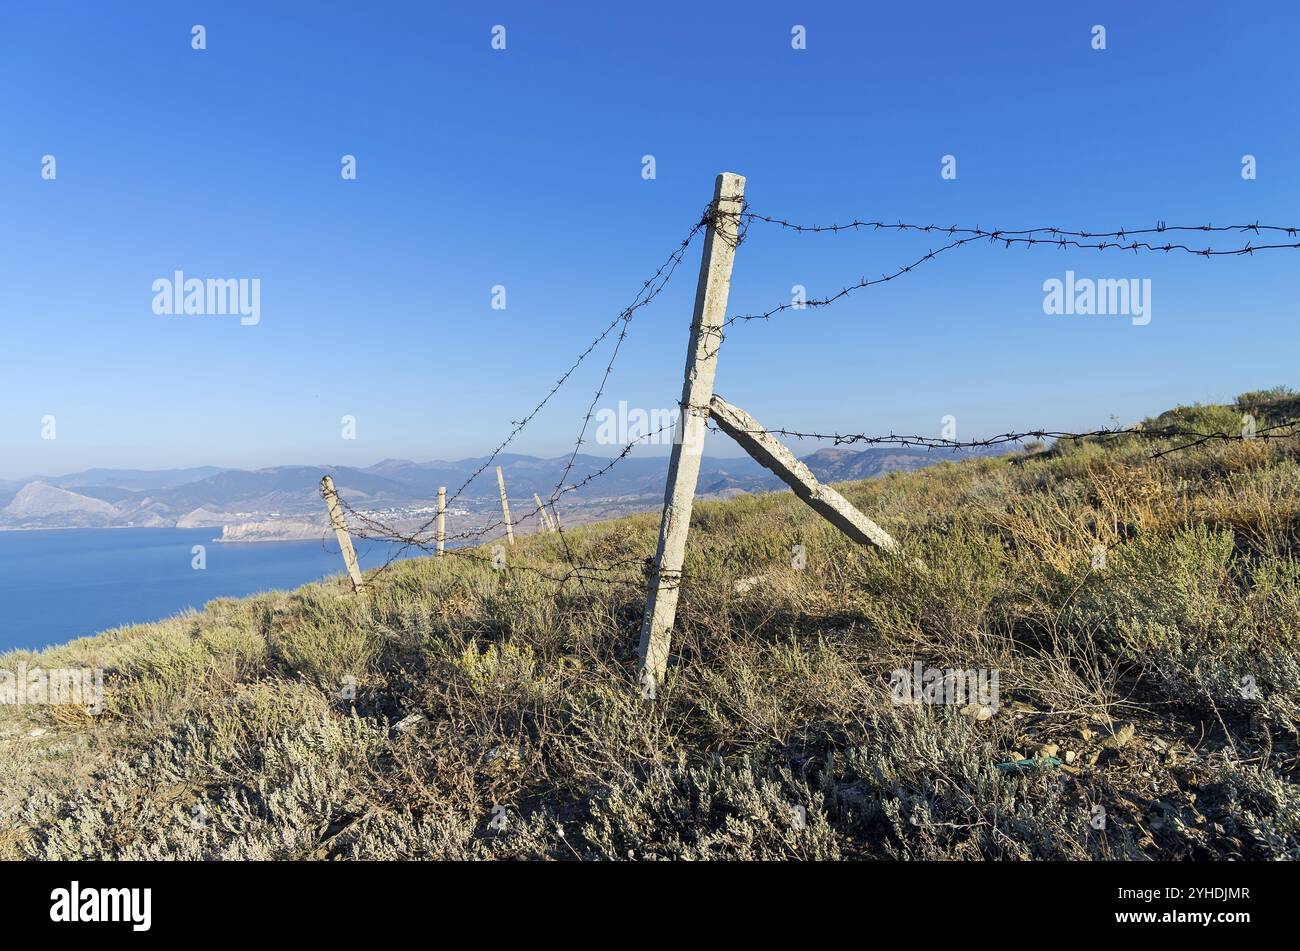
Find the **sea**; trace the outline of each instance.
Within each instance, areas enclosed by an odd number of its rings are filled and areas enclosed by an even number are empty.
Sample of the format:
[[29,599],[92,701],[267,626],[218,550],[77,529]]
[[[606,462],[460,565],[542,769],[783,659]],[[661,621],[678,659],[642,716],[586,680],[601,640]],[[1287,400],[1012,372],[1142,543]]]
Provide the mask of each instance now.
[[[0,653],[14,648],[39,649],[122,625],[159,620],[220,597],[240,597],[275,589],[289,589],[345,571],[335,540],[223,544],[213,540],[219,529],[124,528],[33,531],[0,531]],[[362,540],[355,544],[362,568],[380,566],[399,550],[395,544]],[[202,546],[202,568],[197,567],[196,546]],[[407,551],[400,558],[423,554]]]

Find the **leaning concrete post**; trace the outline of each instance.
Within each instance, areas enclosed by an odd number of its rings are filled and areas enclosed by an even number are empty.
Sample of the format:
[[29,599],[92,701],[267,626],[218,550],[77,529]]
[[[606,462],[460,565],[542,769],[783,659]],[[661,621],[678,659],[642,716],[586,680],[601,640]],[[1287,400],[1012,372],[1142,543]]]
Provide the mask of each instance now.
[[539,514],[543,529],[548,533],[555,533],[555,528],[538,494],[534,492],[534,498],[537,505]]
[[446,487],[439,487],[437,498],[436,537],[436,551],[438,556],[442,556],[444,552],[445,542],[446,506]]
[[496,473],[499,486],[500,496],[504,522],[507,540],[510,545],[514,545],[514,535],[502,469],[500,466],[496,466]]
[[711,399],[711,417],[719,429],[734,439],[759,463],[773,472],[792,488],[795,494],[842,532],[860,544],[869,544],[892,552],[897,546],[896,540],[833,489],[818,482],[812,472],[751,416],[743,410],[729,403],[715,393]]
[[355,552],[346,525],[333,481],[331,476],[325,475],[321,482],[321,489],[341,552],[344,563],[350,577],[354,592],[360,592],[364,587],[364,583]]
[[743,201],[745,178],[732,172],[717,176],[712,206],[713,214],[706,231],[693,315],[677,431],[670,457],[660,535],[650,581],[639,646],[640,679],[644,693],[652,694],[664,677],[678,601],[680,581],[695,490],[697,483],[725,311]]

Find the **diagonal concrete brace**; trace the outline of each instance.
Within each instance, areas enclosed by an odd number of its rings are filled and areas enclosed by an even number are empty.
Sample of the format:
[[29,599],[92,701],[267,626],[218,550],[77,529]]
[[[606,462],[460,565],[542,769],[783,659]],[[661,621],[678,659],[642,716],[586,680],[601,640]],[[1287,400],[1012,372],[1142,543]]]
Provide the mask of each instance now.
[[896,540],[833,489],[818,482],[810,470],[756,420],[743,410],[727,402],[715,393],[710,401],[710,416],[720,429],[735,440],[758,462],[781,478],[796,494],[833,525],[860,544],[870,544],[890,552],[898,547]]

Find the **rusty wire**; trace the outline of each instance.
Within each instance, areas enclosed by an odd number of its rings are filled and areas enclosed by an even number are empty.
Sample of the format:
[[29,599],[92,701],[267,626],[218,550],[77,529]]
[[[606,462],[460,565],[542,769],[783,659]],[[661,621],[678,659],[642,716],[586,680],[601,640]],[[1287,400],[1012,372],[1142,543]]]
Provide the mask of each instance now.
[[1209,432],[1176,426],[1146,426],[1114,427],[1075,432],[1042,429],[1003,433],[971,440],[960,440],[919,435],[814,432],[783,428],[759,428],[738,430],[747,433],[831,442],[835,445],[889,446],[958,451],[1027,443],[1032,440],[1075,441],[1094,439],[1105,442],[1127,437],[1150,440],[1189,440],[1182,445],[1153,451],[1152,459],[1213,442],[1272,441],[1300,435],[1300,420],[1286,420],[1251,431],[1245,427],[1241,433]]
[[865,277],[825,297],[786,302],[762,312],[734,315],[724,321],[723,328],[742,321],[767,320],[787,310],[825,307],[861,289],[890,282],[909,273],[917,267],[947,252],[980,240],[1010,248],[1014,246],[1050,246],[1062,249],[1124,250],[1135,252],[1182,252],[1204,257],[1253,255],[1257,251],[1300,248],[1300,242],[1247,244],[1230,248],[1198,248],[1182,243],[1129,240],[1132,236],[1184,232],[1279,234],[1297,238],[1297,227],[1259,224],[1170,226],[1159,221],[1154,227],[1103,232],[1075,231],[1053,227],[1022,229],[987,229],[980,227],[925,225],[856,219],[846,223],[826,225],[804,225],[746,210],[740,213],[745,221],[768,223],[799,233],[837,233],[862,230],[887,230],[947,235],[953,240],[892,271],[875,278]]
[[[617,330],[614,346],[591,401],[581,419],[578,435],[554,489],[543,503],[520,517],[521,524],[550,507],[570,567],[561,575],[518,564],[510,568],[531,572],[563,584],[570,580],[628,581],[608,574],[635,564],[645,567],[653,558],[630,558],[599,565],[578,564],[558,518],[556,503],[563,495],[581,489],[614,468],[641,441],[663,432],[667,426],[629,442],[618,455],[579,481],[567,484],[597,405],[606,390],[635,313],[655,300],[667,285],[696,235],[723,216],[735,218],[735,245],[743,241],[750,223],[759,222],[802,233],[837,233],[866,230],[912,231],[946,235],[953,240],[878,278],[864,278],[825,297],[782,304],[760,313],[734,315],[723,322],[723,329],[735,323],[768,319],[787,310],[828,306],[858,290],[895,280],[942,254],[982,239],[1009,249],[1015,245],[1141,252],[1186,253],[1205,257],[1253,255],[1257,251],[1300,248],[1300,241],[1260,243],[1228,248],[1197,248],[1183,242],[1160,243],[1135,237],[1178,232],[1281,234],[1296,238],[1296,227],[1258,224],[1173,226],[1158,222],[1154,227],[1095,232],[1047,227],[1014,230],[913,224],[860,219],[829,225],[805,225],[753,212],[743,200],[739,212],[722,212],[710,205],[676,248],[641,287],[633,301],[590,342],[544,396],[521,420],[513,421],[511,431],[445,503],[449,508],[543,409],[598,346]],[[1110,428],[1081,432],[1068,432],[1043,429],[1012,432],[966,441],[917,435],[807,432],[793,429],[750,430],[788,438],[831,441],[836,445],[892,446],[952,450],[989,448],[1032,440],[1111,440],[1126,436],[1156,440],[1184,440],[1183,444],[1153,451],[1153,459],[1215,441],[1268,440],[1294,437],[1300,422],[1288,420],[1247,433],[1204,432],[1173,426]],[[436,540],[426,537],[437,516],[406,534],[339,500],[358,527],[358,538],[396,542],[401,546],[371,577],[379,576],[409,549],[431,550]],[[504,526],[504,517],[481,528],[444,536],[445,542],[479,539]],[[494,563],[495,559],[483,557],[465,548],[450,547],[444,553]]]

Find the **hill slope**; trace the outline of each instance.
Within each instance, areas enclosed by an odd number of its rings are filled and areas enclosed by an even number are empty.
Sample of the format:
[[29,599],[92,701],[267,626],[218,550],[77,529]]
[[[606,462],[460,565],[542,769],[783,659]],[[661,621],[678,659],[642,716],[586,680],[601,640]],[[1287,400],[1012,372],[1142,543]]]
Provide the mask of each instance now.
[[[92,717],[76,707],[0,706],[0,857],[350,858],[1300,858],[1300,799],[1293,780],[1300,706],[1300,468],[1295,440],[1216,443],[1153,459],[1148,445],[1129,439],[953,464],[843,486],[847,495],[902,541],[897,557],[856,548],[786,492],[700,504],[695,514],[669,677],[651,702],[634,685],[636,639],[645,590],[638,562],[653,550],[657,519],[640,515],[567,532],[575,558],[604,569],[564,583],[566,552],[554,535],[525,538],[496,572],[483,551],[400,563],[372,578],[373,592],[354,598],[336,578],[292,592],[211,603],[203,613],[105,633],[36,655],[7,654],[0,666],[103,667],[104,711]],[[1284,394],[1251,394],[1233,407],[1190,407],[1161,418],[1237,431],[1244,410],[1267,420]],[[993,694],[916,697],[898,685],[914,667],[966,671]],[[806,568],[790,554],[804,545]]]
[[116,515],[116,507],[105,501],[41,482],[35,481],[23,486],[8,503],[0,510],[0,514],[18,518],[48,518],[80,524],[96,525]]

